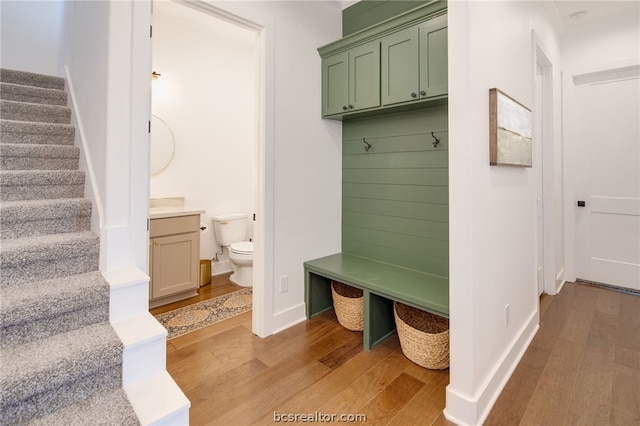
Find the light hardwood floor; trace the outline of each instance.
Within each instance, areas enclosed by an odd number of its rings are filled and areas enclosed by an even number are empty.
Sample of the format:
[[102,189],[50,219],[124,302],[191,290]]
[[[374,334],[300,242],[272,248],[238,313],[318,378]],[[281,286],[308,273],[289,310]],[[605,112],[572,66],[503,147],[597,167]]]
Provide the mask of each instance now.
[[[448,370],[438,371],[426,370],[408,361],[402,354],[395,335],[370,351],[362,350],[362,334],[341,328],[331,311],[262,340],[251,333],[251,314],[247,313],[167,342],[167,369],[191,401],[190,420],[192,426],[211,425],[273,424],[275,415],[321,413],[325,415],[364,414],[369,425],[444,425],[445,389],[449,379]],[[486,425],[640,425],[640,297],[583,285],[568,283],[559,296],[541,298],[541,328],[487,419]]]
[[616,425],[625,426],[640,425],[640,295],[633,295],[593,286],[567,283],[557,297],[544,296],[541,302],[541,326],[524,356],[493,408],[484,425]]

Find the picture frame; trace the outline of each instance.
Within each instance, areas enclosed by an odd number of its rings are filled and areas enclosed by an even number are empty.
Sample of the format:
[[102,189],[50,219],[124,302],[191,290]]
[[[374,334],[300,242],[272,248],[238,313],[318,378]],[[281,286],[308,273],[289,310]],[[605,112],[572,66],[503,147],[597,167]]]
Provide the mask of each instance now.
[[532,167],[532,117],[531,110],[505,93],[496,88],[491,88],[489,92],[490,120],[490,165],[498,165],[524,167]]

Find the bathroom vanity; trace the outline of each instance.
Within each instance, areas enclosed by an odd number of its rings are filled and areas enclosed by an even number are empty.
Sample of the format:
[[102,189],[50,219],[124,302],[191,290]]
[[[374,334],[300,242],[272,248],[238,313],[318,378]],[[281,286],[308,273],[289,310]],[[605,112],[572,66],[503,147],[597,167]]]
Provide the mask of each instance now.
[[149,291],[149,304],[151,308],[196,296],[199,285],[200,229],[200,216],[205,210],[189,208],[180,203],[155,205],[152,200],[150,212],[149,269],[150,280]]

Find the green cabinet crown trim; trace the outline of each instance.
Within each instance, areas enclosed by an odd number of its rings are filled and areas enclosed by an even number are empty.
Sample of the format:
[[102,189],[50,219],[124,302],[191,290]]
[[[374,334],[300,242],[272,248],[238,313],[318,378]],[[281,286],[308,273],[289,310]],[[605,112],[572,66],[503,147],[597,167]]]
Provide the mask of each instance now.
[[435,0],[393,18],[387,20],[341,39],[318,48],[319,55],[323,58],[371,41],[386,35],[423,22],[441,15],[446,14],[447,2],[440,0]]
[[432,0],[361,0],[343,10],[342,17],[342,36],[345,37],[394,17],[415,9],[421,5],[431,3]]

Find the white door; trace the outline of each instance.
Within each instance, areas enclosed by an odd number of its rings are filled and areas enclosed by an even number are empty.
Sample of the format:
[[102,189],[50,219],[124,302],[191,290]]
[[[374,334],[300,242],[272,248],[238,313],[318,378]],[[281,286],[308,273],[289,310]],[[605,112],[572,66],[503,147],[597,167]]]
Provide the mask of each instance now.
[[567,135],[576,149],[575,168],[575,185],[576,252],[575,265],[577,278],[589,281],[640,290],[640,78],[592,84],[573,84],[567,99],[566,117]]

